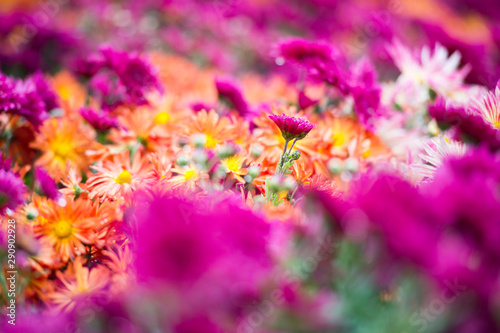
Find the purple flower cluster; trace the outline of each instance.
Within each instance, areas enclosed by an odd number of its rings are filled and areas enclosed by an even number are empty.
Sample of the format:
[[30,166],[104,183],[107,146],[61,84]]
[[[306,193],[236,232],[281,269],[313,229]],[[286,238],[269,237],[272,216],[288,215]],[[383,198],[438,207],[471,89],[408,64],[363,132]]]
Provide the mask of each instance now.
[[482,116],[473,107],[447,104],[443,97],[438,97],[433,105],[429,107],[429,114],[440,123],[447,126],[452,126],[456,128],[461,136],[463,136],[468,139],[485,144],[493,150],[500,149],[500,130],[491,126],[490,124],[486,123]]
[[284,114],[278,115],[270,115],[269,117],[277,126],[280,130],[283,137],[286,141],[293,140],[301,140],[316,126],[313,124],[304,118],[299,118],[288,116]]
[[242,93],[240,88],[238,87],[236,83],[231,80],[227,79],[220,78],[216,78],[215,81],[216,88],[218,93],[219,99],[226,101],[243,117],[248,118],[251,114],[250,106],[249,106]]
[[[37,11],[35,12],[15,12],[11,14],[0,14],[0,40],[2,40],[2,47],[0,50],[0,64],[1,70],[5,73],[10,73],[18,75],[28,75],[39,70],[46,72],[56,72],[66,61],[79,46],[79,42],[73,33],[67,29],[63,31],[53,24],[54,20],[49,20],[43,11]],[[43,21],[47,18],[47,22]]]
[[22,180],[16,176],[13,172],[0,169],[0,213],[4,215],[6,208],[13,210],[19,205],[24,202],[24,195],[26,191],[26,188]]
[[54,181],[44,169],[40,168],[35,168],[34,175],[37,184],[39,188],[43,195],[50,199],[54,200],[59,197],[58,187]]
[[[377,73],[371,62],[367,59],[363,59],[349,69],[347,62],[340,52],[329,45],[325,43],[317,42],[312,42],[301,39],[293,39],[287,41],[281,42],[277,47],[276,57],[290,63],[297,64],[304,68],[309,79],[318,82],[323,82],[336,87],[341,95],[346,96],[351,96],[354,100],[354,111],[362,124],[369,130],[374,130],[374,119],[380,118],[383,114],[380,108],[381,88],[377,80]],[[299,96],[299,105],[301,108],[314,104],[312,100],[304,99],[305,95],[302,92]]]
[[45,120],[49,118],[49,112],[58,106],[57,97],[55,93],[40,72],[38,72],[24,80],[16,79],[0,74],[0,112],[5,112],[22,116],[37,129]]
[[[361,210],[369,223],[359,224],[360,228],[371,228],[384,238],[387,247],[394,258],[411,262],[440,283],[458,280],[462,284],[475,290],[479,296],[486,300],[490,298],[498,292],[497,281],[500,269],[500,157],[482,148],[471,151],[463,157],[446,159],[437,171],[432,183],[424,184],[420,189],[393,174],[372,172],[363,176],[352,190],[347,203],[341,206],[336,202],[330,210],[337,221],[343,221],[342,227],[353,228],[358,221],[349,221],[346,206]],[[357,234],[368,234],[357,230]]]
[[102,132],[108,131],[112,128],[118,128],[119,124],[117,119],[111,115],[110,115],[108,111],[104,110],[100,112],[94,110],[90,108],[81,108],[79,111],[80,115],[97,131]]
[[157,74],[151,65],[138,54],[134,52],[130,53],[118,51],[110,47],[105,46],[100,48],[99,53],[93,54],[86,59],[79,59],[75,62],[74,71],[83,77],[90,80],[89,87],[93,94],[101,100],[102,108],[106,110],[111,110],[123,104],[136,105],[144,105],[148,103],[146,97],[147,94],[155,91],[163,92],[163,88]]
[[161,285],[181,293],[175,297],[182,297],[183,315],[178,323],[167,323],[171,325],[180,325],[187,328],[199,322],[200,318],[206,318],[206,324],[214,325],[213,318],[214,313],[231,315],[238,314],[253,302],[259,300],[260,288],[271,272],[272,262],[267,250],[267,240],[270,235],[270,225],[247,209],[242,208],[235,198],[228,198],[210,208],[211,198],[194,203],[185,199],[163,196],[154,198],[145,209],[137,209],[135,219],[140,223],[137,242],[137,259],[135,263],[139,279],[149,286]]

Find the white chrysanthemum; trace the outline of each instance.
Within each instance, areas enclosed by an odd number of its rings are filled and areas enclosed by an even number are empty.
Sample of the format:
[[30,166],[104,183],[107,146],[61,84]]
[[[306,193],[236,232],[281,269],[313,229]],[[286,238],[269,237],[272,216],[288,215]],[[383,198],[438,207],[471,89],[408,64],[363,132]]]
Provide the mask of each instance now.
[[464,143],[456,141],[440,136],[432,139],[432,141],[424,145],[425,154],[418,154],[422,161],[423,162],[414,164],[410,167],[424,177],[433,178],[434,175],[437,168],[442,165],[443,159],[454,156],[460,157],[464,155],[467,149]]
[[487,92],[483,94],[481,99],[473,98],[472,101],[472,109],[480,114],[485,122],[489,124],[494,128],[499,129],[500,127],[500,88],[497,86],[494,92]]
[[463,83],[470,70],[470,66],[467,65],[459,69],[461,54],[457,51],[449,55],[447,49],[437,42],[433,50],[426,46],[423,47],[419,56],[397,41],[388,49],[396,65],[402,73],[398,80],[406,83],[409,81],[427,90],[431,88],[439,94],[447,97],[452,98],[455,93],[463,89]]

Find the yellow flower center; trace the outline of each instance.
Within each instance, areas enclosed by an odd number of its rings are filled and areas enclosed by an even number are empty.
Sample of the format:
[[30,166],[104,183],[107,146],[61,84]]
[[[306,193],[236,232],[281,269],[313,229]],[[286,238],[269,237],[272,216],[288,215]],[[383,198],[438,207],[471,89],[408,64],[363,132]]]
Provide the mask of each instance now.
[[345,138],[343,134],[341,133],[336,133],[332,135],[332,138],[334,141],[333,145],[338,147],[344,145],[345,141]]
[[56,157],[61,159],[64,160],[68,159],[71,154],[73,150],[73,146],[72,142],[68,141],[64,141],[56,140],[52,146],[52,150],[56,156]]
[[57,88],[59,95],[63,100],[69,100],[71,95],[70,92],[70,90],[65,86],[61,86]]
[[185,182],[186,181],[188,181],[194,178],[197,178],[198,174],[196,170],[188,170],[184,175]]
[[72,223],[71,223],[65,220],[62,220],[57,222],[54,228],[55,235],[60,239],[63,239],[69,237],[72,233],[72,228],[73,230]]
[[497,121],[492,123],[494,128],[499,129],[500,129],[500,121]]
[[205,146],[208,148],[215,148],[218,141],[211,135],[210,134],[206,134],[206,141]]
[[126,183],[130,184],[132,180],[132,176],[131,175],[127,170],[123,170],[117,177],[115,180],[117,183],[121,185]]
[[239,157],[237,156],[233,156],[228,158],[224,161],[224,164],[228,170],[232,171],[233,172],[238,172],[241,168],[242,164]]
[[170,119],[170,114],[167,112],[163,111],[163,112],[158,113],[154,119],[154,122],[157,124],[162,125],[167,124]]
[[367,149],[364,153],[363,151],[362,157],[364,158],[368,158],[371,154],[371,153],[370,149]]

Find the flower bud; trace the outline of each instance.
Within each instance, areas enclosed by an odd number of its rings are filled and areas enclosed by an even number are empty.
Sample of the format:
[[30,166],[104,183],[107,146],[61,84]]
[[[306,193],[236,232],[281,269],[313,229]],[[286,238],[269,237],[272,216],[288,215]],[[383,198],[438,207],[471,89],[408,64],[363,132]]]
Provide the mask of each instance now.
[[192,157],[194,162],[200,164],[204,164],[207,162],[208,158],[208,157],[205,151],[203,150],[198,149],[193,152]]
[[280,187],[281,180],[279,176],[271,176],[273,177],[269,178],[268,183],[269,190],[274,193],[277,192],[279,192],[281,185]]
[[298,150],[295,151],[294,150],[290,156],[291,160],[298,160],[300,158],[301,154],[302,153]]
[[345,170],[346,170],[352,173],[357,173],[355,172],[359,171],[359,162],[357,159],[353,158],[348,158],[345,162],[344,166]]
[[294,179],[290,178],[286,178],[283,182],[282,187],[284,190],[289,191],[293,190],[296,186],[296,183]]
[[180,155],[179,155],[176,160],[176,164],[182,167],[186,165],[190,162],[190,158],[186,155],[182,155],[184,154]]
[[257,158],[261,156],[264,150],[263,146],[259,144],[253,144],[250,149],[251,151],[251,155],[253,158]]
[[235,147],[235,145],[228,143],[220,147],[220,148],[218,152],[218,157],[221,159],[225,159],[234,156],[237,152],[237,147]]
[[195,147],[199,148],[203,148],[205,145],[207,141],[207,136],[204,134],[196,134],[192,136],[191,139]]
[[327,166],[328,170],[334,175],[337,175],[343,171],[343,162],[341,159],[337,158],[332,158],[328,161]]
[[31,207],[27,209],[27,216],[26,214],[27,219],[31,221],[37,218],[38,216],[38,211],[34,208]]
[[253,165],[248,168],[248,175],[253,179],[257,178],[260,174],[260,167],[256,166],[257,165]]

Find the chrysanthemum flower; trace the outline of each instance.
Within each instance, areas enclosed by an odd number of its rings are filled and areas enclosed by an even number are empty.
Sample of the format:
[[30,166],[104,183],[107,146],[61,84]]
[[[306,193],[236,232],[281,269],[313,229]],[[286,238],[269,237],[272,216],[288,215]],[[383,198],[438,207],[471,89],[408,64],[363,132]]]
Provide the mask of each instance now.
[[112,157],[112,159],[104,161],[102,165],[90,167],[98,173],[96,175],[88,179],[87,183],[90,193],[88,198],[100,198],[101,201],[108,200],[116,200],[125,199],[135,190],[142,186],[146,186],[144,180],[148,178],[151,170],[148,159],[143,156],[139,151],[137,151],[131,164],[128,150],[123,152]]
[[86,170],[90,162],[86,153],[90,150],[97,148],[98,144],[88,134],[88,132],[81,128],[77,122],[66,119],[58,119],[54,118],[45,122],[32,145],[32,147],[42,151],[42,156],[37,160],[36,164],[46,168],[49,173],[54,176],[63,176],[66,172],[68,167],[76,167],[80,170]]
[[313,124],[306,119],[302,118],[291,117],[284,114],[278,115],[270,115],[269,118],[277,125],[286,141],[295,140],[295,139],[300,140],[304,138],[315,126],[315,124]]
[[96,236],[95,230],[99,226],[100,220],[98,206],[91,201],[80,199],[74,200],[70,198],[65,198],[66,203],[63,207],[54,201],[36,197],[34,203],[39,215],[33,222],[33,229],[36,236],[52,245],[58,255],[64,262],[86,252],[85,245],[93,244]]
[[43,194],[44,195],[50,199],[55,200],[59,195],[58,189],[56,184],[53,179],[49,176],[45,170],[41,168],[35,168],[35,178],[36,182],[38,185],[40,190]]
[[130,281],[131,281],[133,268],[132,265],[134,259],[133,254],[128,245],[124,245],[116,247],[112,250],[103,250],[102,253],[105,257],[102,262],[110,269],[112,273],[111,280],[111,292],[119,292],[124,291]]
[[455,52],[449,56],[445,47],[437,43],[433,50],[426,46],[422,48],[420,56],[414,53],[402,44],[396,41],[393,46],[388,49],[396,65],[402,73],[398,81],[410,81],[428,91],[430,87],[440,95],[449,96],[463,87],[463,83],[471,68],[468,64],[459,70],[461,56],[459,52]]
[[19,205],[23,203],[24,199],[24,195],[26,188],[22,180],[17,177],[13,172],[7,171],[0,169],[0,213],[4,213],[7,208],[13,210]]
[[63,184],[65,188],[60,189],[60,192],[68,196],[75,196],[77,197],[85,192],[86,188],[86,184],[81,183],[82,178],[75,168],[68,168],[68,172],[63,178],[59,177],[59,182]]
[[172,188],[182,188],[188,190],[193,190],[198,184],[201,180],[209,178],[205,171],[201,170],[197,167],[193,165],[189,165],[183,168],[175,167],[177,168],[172,168],[172,172],[178,174],[169,179],[168,183],[172,184]]
[[484,97],[482,102],[476,102],[477,106],[462,105],[454,105],[449,101],[445,101],[445,99],[438,97],[435,103],[429,107],[429,112],[432,117],[436,119],[439,123],[443,123],[454,126],[458,129],[460,134],[464,134],[468,137],[487,145],[492,149],[500,149],[500,128],[497,128],[498,112],[496,101],[497,95],[490,94]]
[[78,257],[75,261],[69,264],[68,268],[65,272],[57,271],[56,274],[59,280],[54,292],[47,296],[49,302],[59,311],[71,311],[78,301],[84,301],[87,297],[97,296],[101,294],[109,283],[110,277],[110,271],[102,265],[91,269],[85,267],[82,257]]
[[239,138],[240,129],[236,128],[235,124],[227,117],[220,117],[214,110],[208,111],[210,112],[204,110],[192,115],[191,119],[186,121],[182,129],[182,133],[187,136],[191,136],[197,134],[206,134],[206,140],[205,147],[213,149],[219,144],[229,141],[237,141]]
[[495,129],[500,129],[500,88],[498,85],[493,92],[489,92],[482,96],[482,99],[475,99],[472,108],[475,109],[485,122]]
[[467,151],[467,147],[464,143],[460,142],[440,136],[439,137],[431,140],[432,141],[424,146],[425,154],[420,154],[419,156],[423,161],[425,163],[414,164],[410,167],[415,170],[425,177],[432,178],[437,168],[442,164],[444,159],[451,157],[459,157],[464,155]]
[[235,83],[228,79],[216,78],[215,83],[218,93],[219,99],[227,101],[234,109],[238,111],[239,115],[243,117],[247,117],[250,116],[251,111],[250,107],[244,98],[242,93],[239,87]]
[[79,111],[80,115],[97,131],[106,131],[110,129],[120,127],[117,119],[111,116],[108,112],[104,111],[100,112],[100,113],[90,108],[81,108]]
[[246,155],[234,155],[230,157],[221,160],[221,164],[224,168],[225,172],[231,174],[241,183],[245,183],[245,180],[242,178],[248,173],[248,169],[244,165],[246,161]]

